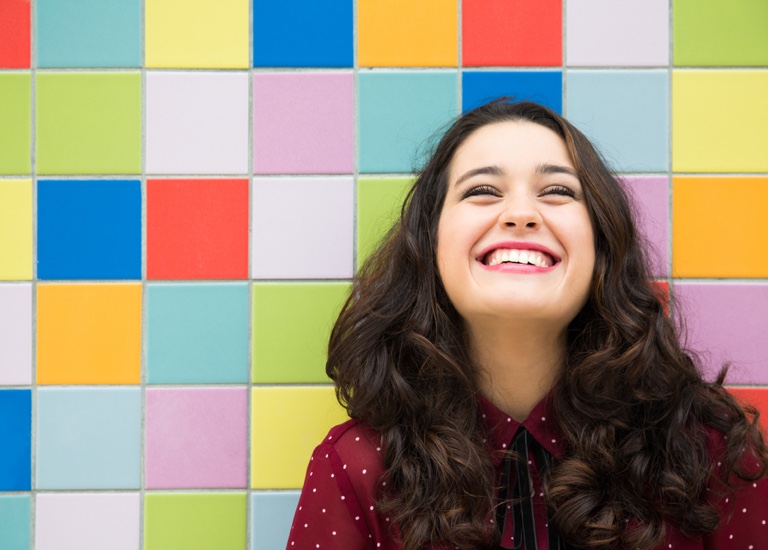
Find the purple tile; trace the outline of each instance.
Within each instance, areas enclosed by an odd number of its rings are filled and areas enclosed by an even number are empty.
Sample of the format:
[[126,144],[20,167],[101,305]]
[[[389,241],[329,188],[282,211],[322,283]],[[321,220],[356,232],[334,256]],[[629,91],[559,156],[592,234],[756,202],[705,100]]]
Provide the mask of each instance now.
[[259,73],[254,75],[253,86],[254,150],[253,171],[258,174],[329,174],[352,173],[354,157],[354,99],[353,76],[351,72],[327,72],[319,73],[303,72],[299,73]]
[[688,330],[688,347],[700,353],[707,376],[711,379],[725,361],[733,362],[726,382],[733,384],[768,384],[768,378],[768,284],[712,283],[677,283],[675,287],[678,305],[682,307]]
[[669,272],[669,179],[665,176],[659,176],[645,177],[641,176],[633,177],[626,176],[621,178],[625,184],[635,205],[639,230],[646,242],[651,261],[651,275],[655,277],[667,277]]

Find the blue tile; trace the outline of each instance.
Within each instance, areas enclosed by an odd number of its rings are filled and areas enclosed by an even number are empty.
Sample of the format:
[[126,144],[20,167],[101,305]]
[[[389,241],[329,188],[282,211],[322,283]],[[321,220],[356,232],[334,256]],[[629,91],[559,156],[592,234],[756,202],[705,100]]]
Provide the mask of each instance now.
[[542,104],[559,113],[562,113],[562,71],[464,71],[462,79],[462,112],[466,112],[493,99],[502,96],[510,96],[517,100],[529,100]]
[[40,388],[37,393],[36,470],[36,485],[38,489],[138,489],[140,485],[141,396],[139,388]]
[[353,67],[353,5],[351,0],[293,0],[289,2],[277,2],[273,0],[253,0],[253,62],[255,67]]
[[248,378],[249,301],[247,284],[199,284],[152,284],[147,286],[147,382],[155,384],[166,383],[246,383]]
[[420,161],[418,153],[423,152],[428,138],[436,136],[458,114],[457,71],[411,71],[373,71],[360,73],[358,82],[359,138],[359,168],[362,173],[408,173],[417,168]]
[[141,279],[141,189],[139,180],[40,180],[38,184],[38,278],[43,279],[62,279],[66,280],[89,279]]
[[27,491],[31,489],[31,390],[0,390],[0,446],[0,491]]
[[297,503],[301,494],[297,491],[283,491],[281,492],[253,492],[250,511],[251,517],[251,541],[253,550],[272,550],[276,548],[285,548]]
[[612,70],[608,71],[590,70],[567,72],[567,118],[584,132],[598,147],[615,170],[623,172],[666,172],[669,168],[669,83],[667,70]]
[[0,547],[4,550],[30,550],[31,517],[31,499],[29,495],[4,495],[0,497]]
[[141,67],[141,0],[38,0],[35,7],[36,27],[37,63],[39,67]]

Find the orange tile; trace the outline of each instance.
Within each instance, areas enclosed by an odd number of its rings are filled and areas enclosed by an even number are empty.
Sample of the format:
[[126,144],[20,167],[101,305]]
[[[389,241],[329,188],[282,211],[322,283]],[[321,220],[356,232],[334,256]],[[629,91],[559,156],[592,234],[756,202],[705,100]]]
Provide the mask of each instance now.
[[140,284],[39,284],[37,292],[37,384],[140,384],[141,346],[141,313],[142,291]]
[[759,411],[761,419],[761,424],[764,426],[768,425],[768,388],[760,388],[756,387],[750,388],[742,387],[740,388],[728,388],[728,391],[742,404],[748,404],[754,406]]

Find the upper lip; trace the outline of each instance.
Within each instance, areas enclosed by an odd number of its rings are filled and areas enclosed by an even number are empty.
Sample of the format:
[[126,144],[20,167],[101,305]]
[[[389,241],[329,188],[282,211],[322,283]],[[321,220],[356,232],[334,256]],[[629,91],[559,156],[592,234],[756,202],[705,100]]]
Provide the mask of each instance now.
[[547,247],[539,243],[518,241],[502,241],[490,245],[482,249],[476,260],[482,262],[485,257],[491,252],[498,249],[532,250],[542,252],[550,256],[554,260],[555,264],[561,260],[560,256]]

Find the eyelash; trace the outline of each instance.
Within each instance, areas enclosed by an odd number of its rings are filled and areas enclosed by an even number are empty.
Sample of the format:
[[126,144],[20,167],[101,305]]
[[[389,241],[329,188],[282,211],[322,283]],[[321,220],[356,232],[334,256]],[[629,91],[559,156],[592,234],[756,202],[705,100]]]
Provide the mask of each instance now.
[[[478,185],[480,186],[471,187],[463,193],[461,198],[464,199],[474,196],[483,195],[488,195],[499,196],[498,190],[491,186],[487,185]],[[571,189],[562,185],[554,185],[549,187],[548,187],[543,191],[542,195],[560,195],[567,196],[572,198],[575,197],[575,192]]]
[[571,189],[565,186],[559,185],[555,185],[549,187],[544,190],[543,195],[549,195],[554,194],[567,196],[572,198],[575,197],[575,192]]

